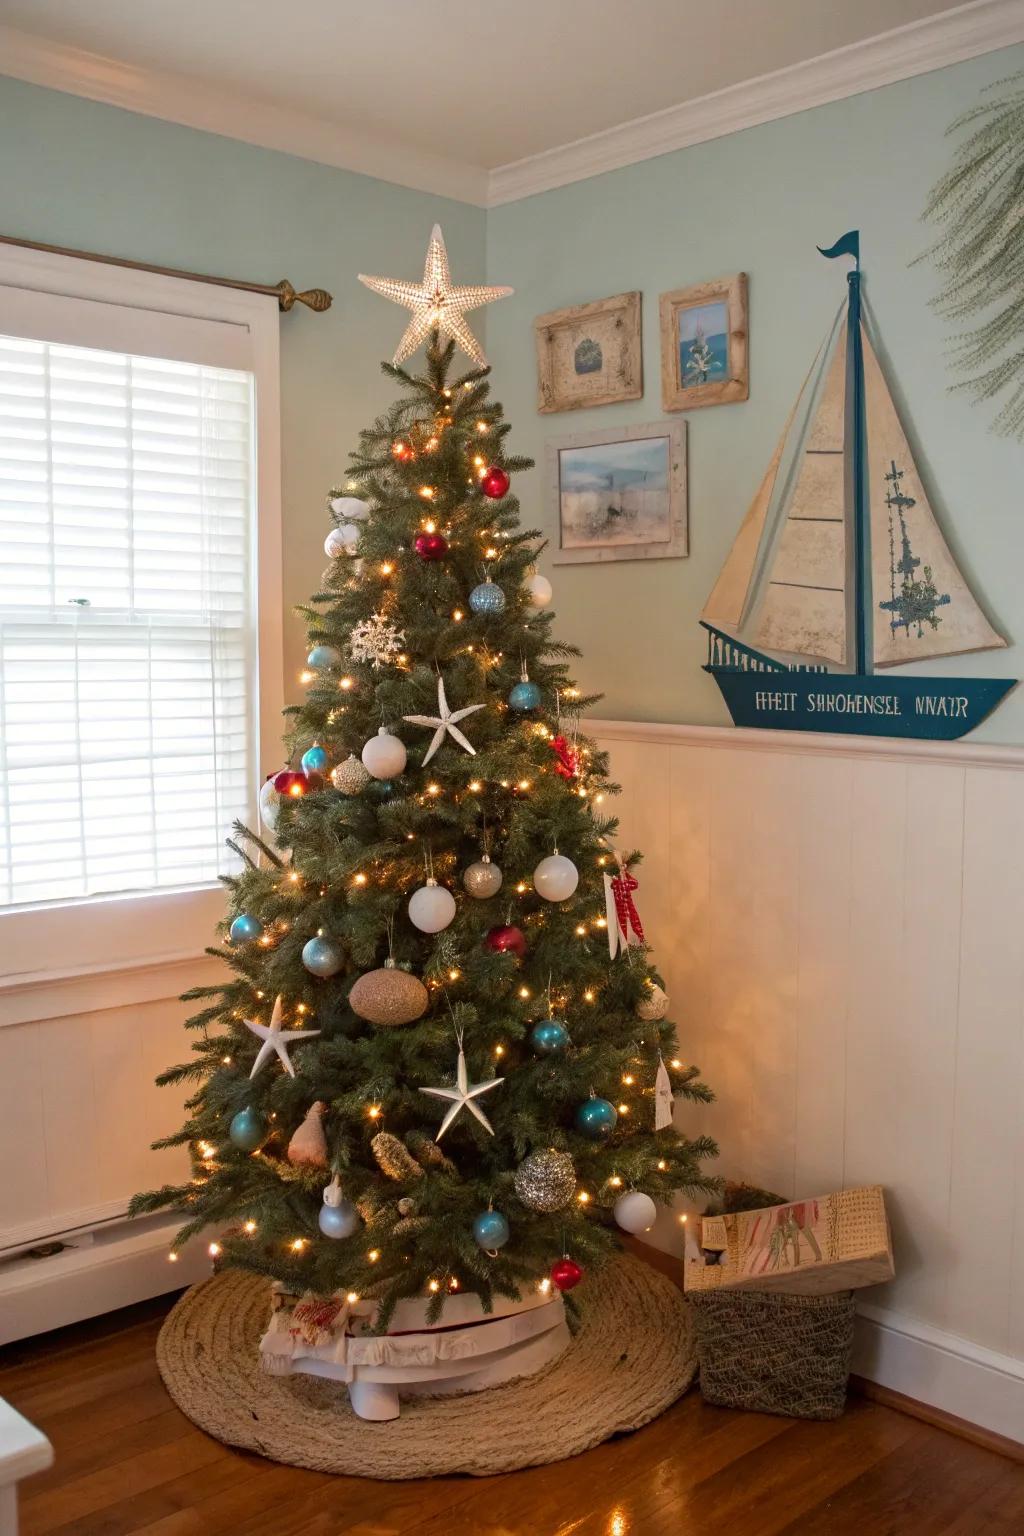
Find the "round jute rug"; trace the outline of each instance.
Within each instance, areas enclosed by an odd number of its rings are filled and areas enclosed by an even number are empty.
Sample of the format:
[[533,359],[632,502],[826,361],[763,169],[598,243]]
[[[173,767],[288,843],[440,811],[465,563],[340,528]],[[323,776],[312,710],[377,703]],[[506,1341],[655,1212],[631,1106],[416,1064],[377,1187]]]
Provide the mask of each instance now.
[[564,1459],[653,1420],[691,1386],[697,1367],[691,1310],[674,1285],[639,1260],[622,1255],[589,1277],[578,1293],[583,1322],[567,1351],[535,1375],[468,1395],[409,1399],[397,1419],[384,1423],[364,1422],[351,1411],[344,1385],[302,1375],[272,1376],[260,1370],[257,1347],[269,1315],[269,1289],[266,1281],[240,1270],[227,1270],[187,1291],[170,1313],[157,1340],[157,1362],[166,1387],[182,1411],[212,1437],[284,1463],[341,1474],[395,1480],[459,1473],[484,1476]]

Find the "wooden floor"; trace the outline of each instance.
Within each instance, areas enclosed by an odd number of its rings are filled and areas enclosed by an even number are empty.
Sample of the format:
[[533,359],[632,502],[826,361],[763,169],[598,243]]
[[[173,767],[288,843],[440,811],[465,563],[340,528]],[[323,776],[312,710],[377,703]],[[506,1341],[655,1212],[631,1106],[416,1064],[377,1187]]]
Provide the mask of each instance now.
[[933,1536],[1020,1536],[1024,1530],[1024,1466],[863,1398],[852,1398],[847,1416],[833,1424],[811,1424],[713,1409],[694,1390],[649,1427],[566,1462],[491,1479],[452,1478],[391,1484],[302,1472],[229,1450],[195,1428],[169,1401],[154,1364],[154,1343],[166,1303],[151,1303],[0,1351],[0,1392],[49,1436],[57,1450],[55,1467],[22,1485],[23,1536],[55,1532],[68,1536],[227,1536],[399,1536],[709,1536],[872,1536],[893,1533]]

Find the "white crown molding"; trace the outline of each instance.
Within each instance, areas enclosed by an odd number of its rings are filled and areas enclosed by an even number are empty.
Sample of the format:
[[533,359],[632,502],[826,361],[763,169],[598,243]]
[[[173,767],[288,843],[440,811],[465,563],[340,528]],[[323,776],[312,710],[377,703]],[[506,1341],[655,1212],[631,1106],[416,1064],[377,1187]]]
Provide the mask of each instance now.
[[0,23],[0,73],[41,86],[482,207],[494,207],[953,64],[1024,41],[1024,0],[973,0],[925,19],[492,170],[370,134],[164,71],[138,68],[104,56],[52,42]]
[[1024,770],[1024,748],[964,740],[945,742],[765,729],[598,719],[589,717],[584,720],[585,730],[604,746],[620,741],[666,746],[680,745],[706,748],[835,757],[878,759],[916,764],[925,763],[967,768],[989,768],[1018,771]]
[[113,106],[445,197],[482,206],[486,201],[487,173],[484,168],[338,125],[314,116],[275,106],[265,101],[230,92],[169,72],[138,68],[118,60],[56,43],[0,23],[0,74]]
[[488,208],[520,199],[941,68],[1024,41],[1024,0],[976,0],[923,20],[623,124],[554,149],[493,169],[488,177]]

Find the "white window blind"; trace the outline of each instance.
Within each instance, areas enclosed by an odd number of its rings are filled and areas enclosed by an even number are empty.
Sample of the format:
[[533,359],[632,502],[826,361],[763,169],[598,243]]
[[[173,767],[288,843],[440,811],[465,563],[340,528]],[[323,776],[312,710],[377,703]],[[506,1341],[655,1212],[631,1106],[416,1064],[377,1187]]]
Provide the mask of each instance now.
[[0,333],[0,905],[11,906],[207,882],[231,865],[223,839],[234,818],[248,816],[253,764],[254,607],[252,585],[254,522],[254,384],[251,372],[181,357],[152,357]]

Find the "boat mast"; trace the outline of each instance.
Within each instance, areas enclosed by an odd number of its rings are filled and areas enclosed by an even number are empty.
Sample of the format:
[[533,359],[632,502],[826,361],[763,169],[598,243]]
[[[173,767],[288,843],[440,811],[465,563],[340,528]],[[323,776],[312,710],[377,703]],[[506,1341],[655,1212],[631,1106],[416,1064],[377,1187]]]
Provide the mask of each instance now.
[[872,670],[868,622],[871,599],[871,582],[866,465],[866,429],[863,351],[861,327],[859,240],[855,268],[848,273],[848,354],[852,386],[851,396],[853,464],[852,485],[854,549],[854,589],[855,673],[863,676]]

